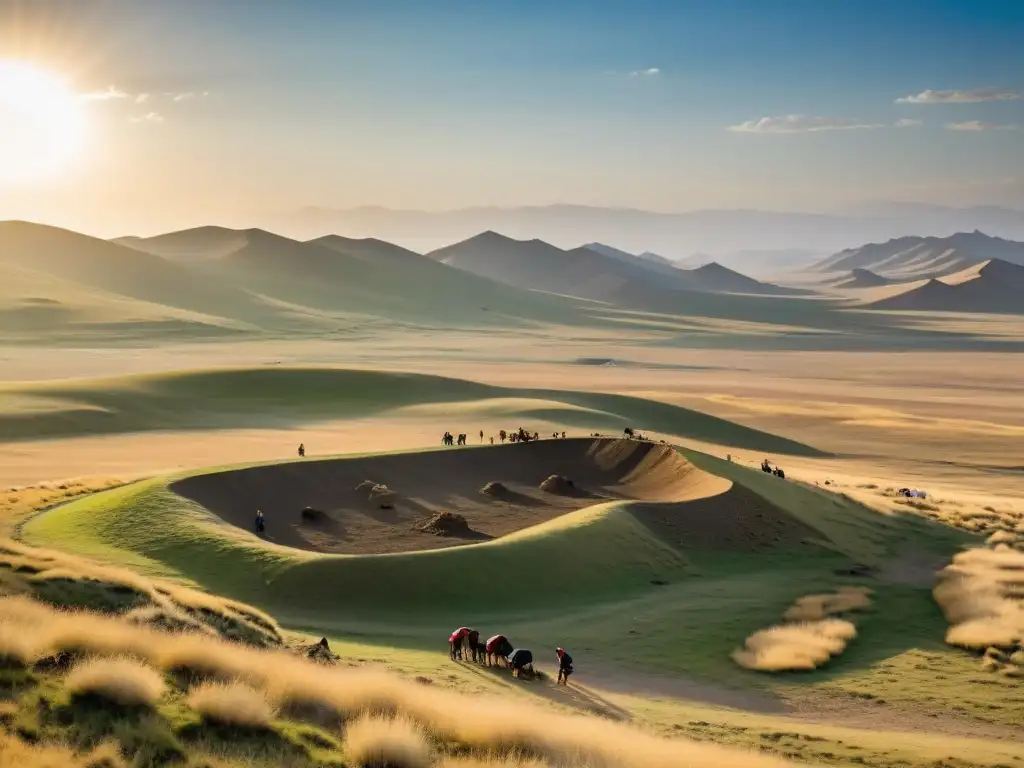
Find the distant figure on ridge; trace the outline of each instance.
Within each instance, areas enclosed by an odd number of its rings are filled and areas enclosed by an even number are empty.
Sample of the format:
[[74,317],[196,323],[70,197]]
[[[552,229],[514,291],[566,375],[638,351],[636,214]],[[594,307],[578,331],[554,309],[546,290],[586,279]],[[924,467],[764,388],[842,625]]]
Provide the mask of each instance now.
[[479,433],[480,441],[482,445],[484,441],[484,432],[482,429]]
[[262,535],[265,531],[265,519],[263,514],[261,510],[257,510],[255,520],[255,531],[257,535]]
[[567,685],[569,676],[574,672],[572,658],[562,647],[556,648],[556,653],[559,660],[559,669],[556,684],[562,684]]
[[300,443],[298,447],[298,456],[301,458],[305,456],[305,451],[304,444]]

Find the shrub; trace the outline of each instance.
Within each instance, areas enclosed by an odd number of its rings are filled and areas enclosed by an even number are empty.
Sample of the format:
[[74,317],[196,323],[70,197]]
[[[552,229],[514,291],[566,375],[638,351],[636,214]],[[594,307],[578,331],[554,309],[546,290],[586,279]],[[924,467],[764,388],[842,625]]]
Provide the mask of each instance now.
[[427,768],[431,763],[430,745],[422,729],[404,718],[394,719],[375,716],[366,716],[347,727],[344,750],[348,764],[363,768]]
[[65,686],[69,693],[76,697],[96,697],[124,707],[151,707],[164,695],[165,685],[163,677],[154,669],[130,658],[92,659],[77,666],[66,679]]
[[265,693],[240,682],[223,683],[219,682],[208,682],[197,687],[189,694],[189,702],[192,707],[205,721],[220,725],[249,728],[265,728],[269,726],[274,716],[274,711]]

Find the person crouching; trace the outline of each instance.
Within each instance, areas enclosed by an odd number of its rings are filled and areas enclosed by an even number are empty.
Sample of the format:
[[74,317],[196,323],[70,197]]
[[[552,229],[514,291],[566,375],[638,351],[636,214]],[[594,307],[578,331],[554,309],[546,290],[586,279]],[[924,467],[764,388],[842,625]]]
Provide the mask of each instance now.
[[559,647],[556,652],[559,662],[558,678],[555,685],[562,684],[567,685],[569,676],[573,673],[573,667],[572,658],[563,648]]

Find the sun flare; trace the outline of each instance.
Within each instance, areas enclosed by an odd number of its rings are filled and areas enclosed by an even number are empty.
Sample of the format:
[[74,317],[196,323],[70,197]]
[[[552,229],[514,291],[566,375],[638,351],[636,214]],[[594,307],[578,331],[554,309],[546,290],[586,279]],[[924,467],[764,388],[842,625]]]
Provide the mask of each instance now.
[[80,153],[84,144],[86,124],[81,98],[59,77],[29,62],[13,60],[0,60],[0,186],[32,183],[67,169]]

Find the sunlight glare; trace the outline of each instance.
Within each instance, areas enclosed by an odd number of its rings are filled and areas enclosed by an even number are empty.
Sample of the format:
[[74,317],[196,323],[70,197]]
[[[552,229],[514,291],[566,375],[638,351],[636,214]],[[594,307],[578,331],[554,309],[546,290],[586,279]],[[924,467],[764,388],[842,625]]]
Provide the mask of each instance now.
[[82,101],[60,78],[28,62],[13,60],[0,60],[0,186],[31,184],[67,169],[79,154],[84,144],[86,124]]

